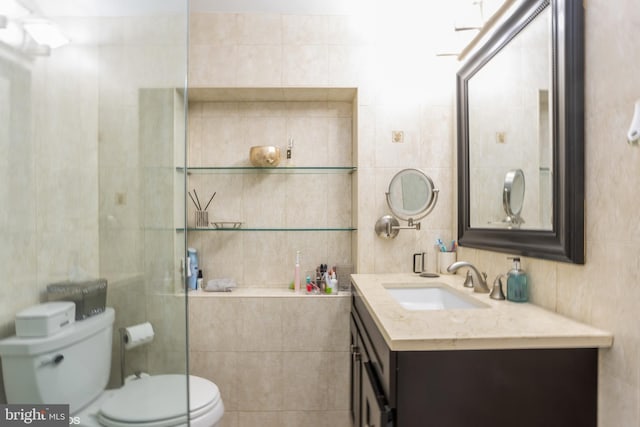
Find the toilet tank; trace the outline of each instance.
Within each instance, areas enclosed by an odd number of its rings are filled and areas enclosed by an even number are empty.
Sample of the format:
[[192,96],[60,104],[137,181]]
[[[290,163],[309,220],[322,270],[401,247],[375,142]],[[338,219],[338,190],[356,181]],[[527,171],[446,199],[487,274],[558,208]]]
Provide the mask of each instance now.
[[15,336],[0,341],[0,350],[5,390],[8,403],[51,404],[70,404],[70,413],[75,413],[96,398],[106,387],[110,372],[113,321],[115,316],[113,308],[108,307],[103,313],[76,322],[51,336],[32,338]]

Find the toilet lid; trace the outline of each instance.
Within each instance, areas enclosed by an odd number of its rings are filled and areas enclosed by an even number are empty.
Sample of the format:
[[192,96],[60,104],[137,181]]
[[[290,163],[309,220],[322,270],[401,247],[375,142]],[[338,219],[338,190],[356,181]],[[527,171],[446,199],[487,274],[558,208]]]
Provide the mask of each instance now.
[[[186,384],[184,375],[156,375],[134,380],[127,383],[102,405],[100,412],[100,419],[114,425],[135,424],[140,425],[165,424],[161,421],[174,421],[179,420],[186,424]],[[190,412],[192,416],[207,408],[213,408],[220,399],[219,388],[212,382],[199,377],[189,376],[190,394]]]

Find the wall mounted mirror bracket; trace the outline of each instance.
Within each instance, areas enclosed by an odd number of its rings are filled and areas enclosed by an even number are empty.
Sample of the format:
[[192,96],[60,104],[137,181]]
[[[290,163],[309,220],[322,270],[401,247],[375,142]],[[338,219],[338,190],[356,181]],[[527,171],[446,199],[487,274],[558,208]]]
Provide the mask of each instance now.
[[[387,204],[393,215],[385,215],[378,219],[374,227],[377,235],[382,238],[389,239],[395,238],[401,229],[409,229],[420,230],[420,220],[432,212],[437,202],[439,189],[435,188],[432,179],[418,169],[404,169],[396,174],[390,182],[388,191],[385,193]],[[400,226],[399,219],[407,222],[407,226]]]

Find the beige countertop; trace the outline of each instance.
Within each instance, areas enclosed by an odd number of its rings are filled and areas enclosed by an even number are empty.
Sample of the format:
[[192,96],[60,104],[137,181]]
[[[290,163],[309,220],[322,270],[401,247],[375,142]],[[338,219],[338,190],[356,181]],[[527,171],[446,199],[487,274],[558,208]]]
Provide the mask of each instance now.
[[[389,348],[396,351],[425,350],[513,349],[530,348],[603,348],[612,346],[614,337],[610,333],[573,320],[530,303],[519,303],[491,300],[487,294],[478,294],[462,286],[463,277],[456,275],[442,275],[438,278],[428,279],[412,274],[354,274],[351,280],[381,332]],[[421,311],[411,311],[404,308],[391,296],[385,287],[391,284],[417,284],[422,283],[443,283],[489,306],[488,308]]]

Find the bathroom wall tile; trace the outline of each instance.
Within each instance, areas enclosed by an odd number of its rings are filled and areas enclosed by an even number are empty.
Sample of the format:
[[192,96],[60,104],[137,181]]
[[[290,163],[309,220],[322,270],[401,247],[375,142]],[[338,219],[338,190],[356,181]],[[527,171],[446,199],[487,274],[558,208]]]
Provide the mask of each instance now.
[[374,67],[375,50],[367,46],[337,45],[330,45],[328,48],[328,84],[331,86],[341,87],[346,86],[360,86],[361,82]]
[[222,13],[192,13],[190,16],[189,28],[190,42],[193,45],[203,45],[207,44],[216,45],[230,45],[237,42],[239,35],[238,31],[237,15]]
[[147,308],[147,321],[151,323],[154,329],[155,336],[152,346],[167,352],[183,350],[185,354],[187,350],[187,320],[185,295],[174,295],[169,293],[162,295],[151,295],[147,292],[146,298]]
[[328,158],[331,162],[331,164],[338,166],[353,166],[353,153],[352,140],[352,121],[351,117],[342,117],[334,119],[328,121]]
[[202,120],[202,131],[200,143],[201,147],[201,159],[207,159],[207,163],[202,166],[218,166],[241,165],[246,164],[246,159],[248,156],[248,149],[246,157],[238,157],[237,147],[240,143],[243,134],[241,126],[241,121],[240,117],[217,116],[205,116]]
[[282,305],[283,331],[282,347],[284,351],[324,351],[347,352],[349,341],[348,320],[349,318],[350,302],[349,298],[337,297],[328,297],[326,298],[315,298],[303,299],[295,304],[290,303]]
[[[238,392],[238,410],[243,411],[269,411],[283,406],[283,389],[284,385],[282,381],[286,354],[278,352],[240,352],[237,358],[238,366],[243,366],[238,372],[237,380]],[[290,366],[296,366],[296,364],[286,363]]]
[[207,379],[215,383],[219,388],[225,408],[225,421],[229,412],[236,411],[238,407],[237,394],[237,380],[238,370],[243,368],[237,365],[238,354],[234,352],[206,351],[191,351],[189,355],[190,359],[190,373]]
[[[347,410],[349,405],[348,390],[349,361],[348,352],[286,352],[287,361],[297,369],[285,369],[283,375],[283,409],[288,410]],[[336,381],[340,377],[343,381]]]
[[171,374],[175,374],[186,375],[187,369],[186,353],[183,346],[177,347],[172,351],[151,345],[147,354],[147,360],[149,373],[153,375],[170,373]]
[[190,245],[198,250],[200,267],[203,271],[205,285],[210,279],[223,278],[231,278],[235,280],[237,284],[241,286],[245,284],[243,267],[244,251],[244,239],[240,233],[216,233],[215,239],[207,232],[200,233],[196,232],[195,234],[199,234],[199,238],[189,238]]
[[283,344],[284,336],[283,323],[289,320],[284,317],[283,306],[291,304],[284,304],[281,298],[242,298],[238,305],[240,317],[239,321],[238,349],[241,351],[281,351]]
[[163,230],[147,230],[144,234],[144,259],[146,290],[151,295],[156,294],[169,293],[173,291],[175,285],[174,281],[175,259],[179,257],[174,253],[173,240],[175,237],[175,230],[172,228],[166,228]]
[[223,352],[236,351],[240,344],[237,339],[239,335],[239,326],[235,316],[238,312],[239,300],[227,298],[191,298],[189,302],[189,343],[191,351],[214,351]]
[[286,134],[294,139],[293,158],[292,156],[293,163],[297,166],[314,166],[331,164],[328,157],[329,121],[327,118],[314,117],[289,117],[286,123]]
[[[243,104],[235,102],[194,102],[193,105],[198,108],[203,118],[220,117],[235,117],[241,115],[240,108]],[[189,114],[191,116],[191,110]]]
[[[287,116],[293,118],[329,117],[333,117],[335,114],[335,110],[329,108],[329,102],[323,99],[324,100],[312,101],[292,101],[287,103]],[[326,96],[322,96],[322,98],[327,98]]]
[[328,175],[326,181],[326,195],[327,197],[326,206],[328,206],[327,213],[327,226],[340,227],[347,227],[352,225],[352,195],[353,197],[352,183],[353,177],[349,174],[336,174],[334,175]]
[[195,87],[215,87],[234,86],[237,84],[236,77],[239,65],[243,59],[240,58],[237,46],[195,45],[191,45],[189,52],[190,61],[189,68],[189,85]]
[[427,106],[423,105],[421,109],[421,133],[420,140],[422,143],[422,163],[424,167],[435,168],[453,167],[453,157],[452,153],[453,149],[453,137],[452,110],[445,106]]
[[329,20],[328,16],[318,15],[282,15],[283,41],[283,45],[326,45],[328,40]]
[[138,120],[140,124],[138,137],[141,159],[141,165],[148,167],[173,167],[174,137],[174,101],[175,89],[141,89],[139,93],[139,107]]
[[[284,208],[274,209],[273,207],[285,207],[287,200],[287,194],[284,192],[274,192],[273,189],[278,188],[283,188],[287,177],[284,175],[274,175],[255,174],[253,175],[243,175],[243,192],[242,196],[243,206],[242,210],[243,214],[242,220],[245,222],[245,227],[285,227],[287,214]],[[272,207],[271,209],[265,209],[265,207]]]
[[278,411],[252,411],[250,412],[242,411],[238,413],[238,427],[245,427],[262,426],[267,427],[278,427],[282,426],[282,414]]
[[238,34],[237,40],[238,44],[253,45],[260,45],[269,44],[278,45],[282,43],[282,19],[281,15],[273,14],[241,14],[237,15]]
[[107,167],[137,167],[140,161],[138,150],[130,150],[131,141],[137,140],[138,136],[138,112],[135,108],[127,106],[118,105],[114,108],[105,106],[100,108],[99,119],[100,124],[98,144],[98,153],[100,168]]
[[283,53],[282,46],[278,44],[274,45],[263,44],[261,45],[240,45],[237,47],[236,86],[250,86],[258,87],[281,86],[283,81]]
[[285,117],[242,117],[240,124],[242,130],[240,139],[234,150],[239,159],[244,159],[245,165],[249,166],[249,152],[251,146],[260,145],[272,145],[281,147],[282,150],[290,134],[287,128],[289,123]]
[[638,401],[639,399],[637,387],[631,384],[631,380],[627,381],[614,376],[599,376],[598,389],[599,402],[598,407],[598,426],[608,426],[636,425],[640,422],[640,418],[638,412]]
[[328,191],[328,175],[312,175],[302,174],[300,175],[289,175],[286,179],[286,194],[284,202],[284,206],[290,207],[285,212],[285,226],[293,228],[323,227],[327,225],[327,217],[329,208]]
[[282,419],[281,427],[297,427],[301,426],[310,427],[347,427],[351,426],[350,412],[345,410],[340,411],[336,410],[337,411],[284,411],[281,413]]
[[239,414],[237,411],[227,411],[225,406],[225,412],[222,420],[221,421],[221,426],[219,427],[237,427],[239,426],[238,422],[238,418]]
[[557,305],[557,277],[555,264],[548,261],[530,258],[525,258],[522,268],[525,268],[524,263],[526,263],[526,271],[528,276],[529,290],[529,297],[530,301],[547,309],[552,311],[556,311]]
[[[254,117],[283,117],[287,115],[290,108],[286,102],[274,101],[259,101],[257,102],[249,101],[247,102],[242,102],[238,103],[238,114],[245,118]],[[256,96],[260,96],[259,91]]]
[[327,86],[328,82],[329,63],[328,58],[328,47],[325,45],[294,45],[287,46],[283,53],[283,74],[282,81],[285,86]]
[[[294,264],[285,264],[277,254],[287,254],[286,236],[287,232],[280,232],[266,231],[268,232],[247,233],[243,233],[243,240],[244,252],[242,261],[244,274],[244,282],[247,287],[281,287],[292,279],[292,265]],[[283,259],[291,260],[292,263],[295,261],[295,251],[292,255]]]
[[[376,109],[375,159],[375,167],[396,167],[400,168],[413,167],[419,168],[421,166],[420,159],[420,134],[419,115],[417,106],[403,104],[378,105]],[[392,143],[392,134],[394,130],[404,131],[404,143]]]

